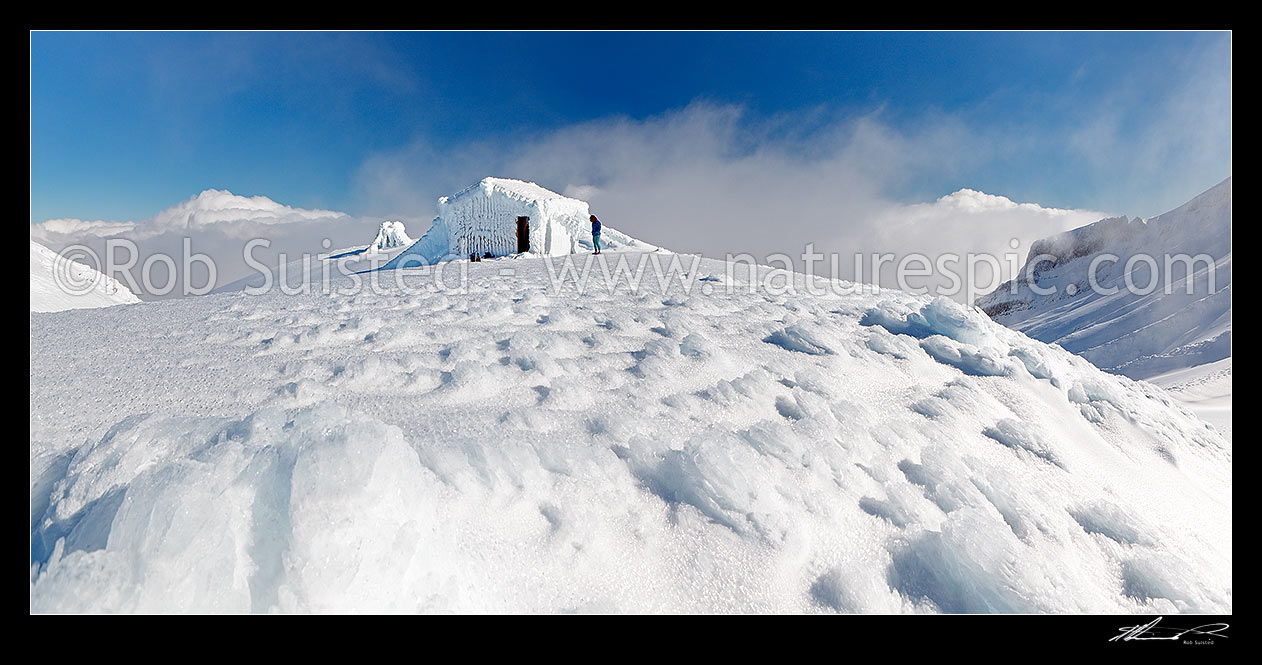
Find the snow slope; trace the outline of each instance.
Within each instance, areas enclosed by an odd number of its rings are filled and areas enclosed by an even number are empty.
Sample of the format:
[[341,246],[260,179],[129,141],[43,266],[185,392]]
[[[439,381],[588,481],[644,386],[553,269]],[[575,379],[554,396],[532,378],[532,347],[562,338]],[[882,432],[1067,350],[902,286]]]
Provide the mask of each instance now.
[[[1108,219],[1036,242],[1020,278],[979,299],[977,304],[1003,324],[1080,354],[1106,370],[1155,382],[1231,439],[1232,374],[1231,369],[1231,178],[1227,179],[1179,208],[1149,220]],[[1138,253],[1154,257],[1161,286],[1148,295],[1141,292],[1150,282],[1151,265],[1136,261],[1131,280],[1141,293],[1126,289],[1125,264]],[[1107,252],[1119,257],[1096,272],[1099,284],[1108,294],[1092,290],[1088,277],[1091,261]],[[1192,276],[1181,262],[1172,263],[1169,273],[1165,268],[1165,254],[1213,257],[1192,263]],[[1033,280],[1026,271],[1039,254],[1056,255],[1058,261],[1036,262]],[[1033,293],[1034,286],[1056,289],[1050,296]]]
[[141,302],[138,297],[122,283],[101,273],[89,266],[69,259],[59,259],[56,253],[34,241],[30,241],[30,312],[52,312],[70,309],[106,307],[115,305]]
[[[1020,277],[978,300],[978,305],[1000,322],[1040,340],[1057,343],[1107,370],[1136,378],[1146,378],[1231,357],[1231,178],[1227,179],[1184,205],[1150,220],[1107,219],[1034,243]],[[1125,264],[1135,255],[1153,256],[1158,268],[1157,288],[1150,294],[1141,293],[1151,282],[1152,269],[1147,262],[1135,261],[1130,278],[1137,289],[1127,289]],[[1164,256],[1181,254],[1206,255],[1214,259],[1192,262],[1191,267],[1175,261],[1167,273]],[[1094,259],[1110,252],[1118,257],[1115,261],[1103,262],[1096,272],[1100,290],[1091,288],[1088,269]],[[1040,253],[1056,256],[1057,261],[1034,261]],[[1050,295],[1035,294],[1034,287],[1056,290]],[[1031,277],[1030,260],[1036,263]]]
[[88,612],[443,612],[1232,612],[1231,451],[1223,438],[1155,386],[1103,372],[1077,356],[1004,327],[957,303],[894,291],[811,294],[750,291],[744,285],[767,277],[683,254],[609,252],[581,258],[613,273],[621,259],[679,260],[684,276],[659,282],[651,269],[638,288],[554,282],[548,259],[525,256],[445,266],[469,274],[467,290],[438,287],[430,270],[395,272],[382,292],[297,295],[228,293],[121,308],[32,315],[30,371],[31,611]]
[[1171,395],[1203,420],[1212,424],[1230,441],[1232,437],[1232,358],[1228,358],[1192,367],[1179,369],[1146,379],[1150,382],[1165,388]]

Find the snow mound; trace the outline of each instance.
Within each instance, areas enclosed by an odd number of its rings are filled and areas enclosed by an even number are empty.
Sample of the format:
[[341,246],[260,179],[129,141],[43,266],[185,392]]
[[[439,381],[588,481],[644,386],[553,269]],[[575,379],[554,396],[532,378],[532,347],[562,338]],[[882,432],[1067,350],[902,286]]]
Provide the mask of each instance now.
[[1229,444],[1156,386],[1103,372],[1078,356],[998,325],[975,308],[895,291],[807,294],[801,275],[797,293],[774,295],[743,288],[767,275],[688,255],[622,252],[589,258],[594,266],[665,256],[687,264],[687,277],[580,289],[574,281],[555,283],[543,258],[521,256],[508,276],[496,262],[469,263],[468,289],[439,288],[418,270],[395,273],[403,282],[387,291],[295,296],[228,294],[69,314],[30,330],[30,608],[42,612],[1226,612],[1232,609],[1232,476]]
[[400,221],[383,221],[375,239],[369,246],[369,251],[378,251],[401,247],[411,244],[415,241],[407,235],[405,225]]
[[[466,258],[472,253],[503,256],[518,253],[517,217],[528,217],[529,253],[551,256],[570,254],[593,249],[589,207],[586,202],[560,195],[531,182],[489,177],[449,197],[439,197],[438,214],[428,232],[384,267],[389,269],[428,265],[447,260]],[[653,250],[657,248],[602,224],[602,247],[608,249]]]
[[[1227,179],[1184,205],[1150,220],[1110,218],[1033,243],[1021,276],[978,300],[977,304],[998,321],[1040,340],[1056,343],[1107,370],[1136,378],[1146,378],[1223,359],[1231,356],[1231,178]],[[1099,289],[1092,289],[1090,267],[1093,261],[1105,258],[1095,270]],[[1192,260],[1175,259],[1167,266],[1165,258],[1182,254]]]
[[30,241],[30,312],[53,312],[71,309],[94,308],[141,302],[139,298],[121,282],[81,263],[65,258],[34,241]]

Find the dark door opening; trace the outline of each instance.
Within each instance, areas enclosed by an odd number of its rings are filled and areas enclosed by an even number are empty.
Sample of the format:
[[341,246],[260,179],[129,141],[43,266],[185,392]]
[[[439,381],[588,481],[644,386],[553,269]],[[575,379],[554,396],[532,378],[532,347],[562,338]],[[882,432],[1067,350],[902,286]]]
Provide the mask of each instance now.
[[517,218],[517,225],[516,229],[517,237],[517,253],[529,252],[530,248],[529,237],[529,218],[525,216],[521,216]]

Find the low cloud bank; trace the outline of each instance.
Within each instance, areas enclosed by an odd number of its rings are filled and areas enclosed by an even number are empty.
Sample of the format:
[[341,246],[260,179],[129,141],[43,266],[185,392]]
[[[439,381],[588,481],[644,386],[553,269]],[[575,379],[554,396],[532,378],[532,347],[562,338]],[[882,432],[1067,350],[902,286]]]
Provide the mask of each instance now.
[[[1021,264],[1033,240],[1104,218],[1105,212],[1049,208],[963,188],[929,203],[907,203],[900,191],[924,176],[947,180],[1007,151],[1002,137],[980,134],[953,116],[932,117],[912,130],[895,128],[876,115],[842,117],[819,111],[788,114],[765,120],[750,120],[740,107],[696,103],[683,109],[644,120],[617,118],[586,123],[510,143],[488,142],[443,149],[421,142],[367,160],[357,176],[361,202],[378,213],[433,209],[432,200],[489,174],[530,180],[564,194],[586,200],[604,221],[655,245],[716,257],[748,252],[762,261],[775,254],[791,256],[796,270],[807,267],[801,257],[809,245],[827,258],[813,265],[815,274],[893,284],[893,265],[873,270],[871,254],[924,255],[933,263],[944,253],[988,253],[1002,260],[998,276],[988,267],[977,273],[982,286],[996,286]],[[936,274],[921,281],[927,286],[940,286],[947,281]]]
[[[930,202],[908,203],[899,190],[929,173],[939,180],[992,157],[1002,142],[977,133],[956,118],[945,116],[920,123],[915,130],[897,129],[876,115],[836,117],[819,110],[753,121],[738,107],[699,103],[646,120],[616,118],[584,123],[545,134],[443,148],[419,142],[366,160],[356,178],[361,217],[335,211],[294,208],[261,196],[247,197],[212,188],[139,222],[56,219],[33,225],[30,237],[55,250],[81,243],[103,258],[107,238],[134,241],[138,268],[158,253],[176,258],[176,280],[166,295],[138,286],[137,294],[146,299],[176,296],[206,283],[208,270],[196,263],[185,275],[180,258],[190,250],[215,262],[217,287],[254,273],[242,251],[251,238],[267,238],[270,246],[254,250],[253,259],[269,265],[306,254],[369,244],[383,219],[404,219],[413,238],[427,231],[438,196],[452,193],[487,175],[520,178],[587,201],[607,223],[657,246],[719,258],[739,254],[823,276],[897,286],[894,274],[901,262],[910,261],[912,271],[928,270],[909,286],[939,289],[955,283],[942,267],[968,280],[951,296],[962,302],[1014,276],[1034,240],[1104,218],[1104,212],[1050,208],[963,188]],[[155,284],[170,284],[166,264],[153,264],[150,274]],[[993,256],[968,270],[968,254]],[[938,263],[946,255],[956,256],[955,263]],[[114,256],[116,266],[132,257]]]

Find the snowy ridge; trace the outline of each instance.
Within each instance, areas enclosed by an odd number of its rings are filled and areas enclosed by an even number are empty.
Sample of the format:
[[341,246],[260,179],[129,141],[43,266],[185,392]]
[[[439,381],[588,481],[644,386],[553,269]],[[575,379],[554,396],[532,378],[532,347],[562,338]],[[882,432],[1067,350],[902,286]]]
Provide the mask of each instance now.
[[[30,312],[53,312],[71,309],[107,307],[115,305],[142,302],[135,294],[118,280],[100,273],[87,265],[69,260],[60,259],[56,253],[34,241],[30,241]],[[90,286],[86,292],[78,293],[79,285]],[[60,284],[56,274],[60,271],[63,279]]]
[[[1091,360],[1100,367],[1138,379],[1227,358],[1231,353],[1231,178],[1226,180],[1184,205],[1150,220],[1107,219],[1036,242],[1019,277],[978,300],[977,304],[998,321],[1038,339],[1056,343]],[[1126,263],[1135,255],[1151,255],[1157,263],[1157,286],[1151,294],[1136,293],[1126,288]],[[1136,262],[1129,277],[1141,292],[1153,279],[1149,263]],[[1102,290],[1118,289],[1116,293],[1098,293],[1091,288],[1088,272],[1092,261],[1108,252],[1120,258],[1101,263],[1095,275]],[[1164,264],[1165,254],[1202,257],[1190,263],[1175,261],[1168,272]],[[1054,255],[1056,260],[1035,260],[1040,253]],[[1035,288],[1056,290],[1050,295],[1034,293]],[[1173,292],[1165,293],[1167,283]]]
[[[438,288],[416,272],[397,273],[409,286],[378,295],[216,295],[147,305],[61,313],[31,329],[31,611],[418,612],[1232,612],[1232,478],[1230,445],[1158,387],[1102,372],[1080,357],[998,325],[975,309],[896,291],[772,295],[743,288],[763,276],[688,255],[649,253],[685,265],[687,278],[579,291],[572,281],[555,286],[542,258],[521,256],[508,277],[499,262],[470,263],[468,293]],[[642,255],[611,251],[590,259],[596,270]]]

